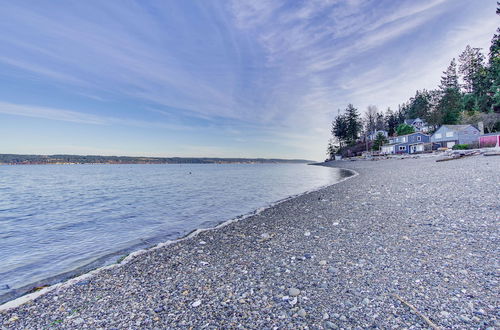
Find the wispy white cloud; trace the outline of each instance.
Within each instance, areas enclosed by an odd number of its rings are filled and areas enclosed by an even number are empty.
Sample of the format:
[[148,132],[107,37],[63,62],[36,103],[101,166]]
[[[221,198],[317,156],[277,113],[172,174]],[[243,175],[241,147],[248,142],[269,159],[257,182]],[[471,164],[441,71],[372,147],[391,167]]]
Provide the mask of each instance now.
[[13,103],[0,102],[0,113],[10,115],[30,117],[69,122],[78,123],[98,125],[105,125],[107,121],[99,116],[68,110],[49,108],[37,106],[29,105],[11,104]]
[[[457,55],[467,42],[484,48],[497,26],[493,1],[479,0],[473,4],[466,0],[391,1],[387,0],[324,0],[296,1],[252,0],[177,2],[106,2],[90,1],[69,1],[62,5],[50,2],[4,2],[0,15],[0,42],[2,46],[0,57],[0,82],[6,86],[31,84],[24,96],[21,89],[1,94],[0,114],[104,126],[108,128],[128,126],[150,128],[160,135],[165,131],[188,131],[203,141],[216,131],[220,139],[206,144],[205,152],[224,153],[219,148],[235,152],[244,142],[247,154],[284,148],[297,156],[301,151],[307,159],[322,154],[333,114],[350,102],[362,109],[373,102],[381,108],[395,105],[413,94],[416,89],[433,87],[450,58]],[[40,93],[31,93],[39,86]]]

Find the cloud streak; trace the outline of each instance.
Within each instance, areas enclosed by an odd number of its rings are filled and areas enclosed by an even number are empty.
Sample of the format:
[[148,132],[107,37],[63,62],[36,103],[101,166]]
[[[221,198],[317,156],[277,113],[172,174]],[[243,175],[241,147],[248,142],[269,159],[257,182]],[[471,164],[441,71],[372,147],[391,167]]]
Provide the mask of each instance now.
[[245,144],[247,154],[265,153],[279,149],[290,150],[290,157],[321,158],[331,115],[351,101],[361,109],[375,102],[381,109],[402,102],[418,88],[429,88],[438,81],[447,61],[458,54],[467,43],[485,47],[497,24],[492,1],[443,0],[403,1],[375,0],[316,0],[304,1],[244,0],[183,2],[136,2],[68,1],[63,4],[43,1],[3,2],[0,22],[2,51],[0,55],[0,83],[5,87],[0,93],[0,115],[36,118],[85,125],[105,126],[119,135],[127,135],[125,127],[148,127],[153,135],[171,139],[172,132],[187,131],[191,146],[212,138],[211,148],[235,150],[231,141]]

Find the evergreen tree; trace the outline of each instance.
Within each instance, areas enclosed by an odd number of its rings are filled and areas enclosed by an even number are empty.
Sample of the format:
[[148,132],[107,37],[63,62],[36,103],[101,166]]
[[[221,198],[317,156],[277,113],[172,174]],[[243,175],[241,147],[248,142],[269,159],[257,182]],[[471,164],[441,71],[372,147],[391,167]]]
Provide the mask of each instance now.
[[456,62],[454,57],[451,62],[446,71],[443,72],[444,75],[441,78],[441,82],[440,87],[443,91],[449,88],[454,88],[459,89],[458,76],[457,71],[457,67]]
[[480,48],[472,48],[471,46],[467,45],[465,50],[463,52],[459,57],[460,64],[459,69],[460,74],[462,74],[464,83],[464,89],[466,93],[471,93],[475,94],[479,92],[481,87],[483,75],[485,73],[484,62],[484,55],[481,53]]
[[378,112],[376,113],[375,126],[375,130],[386,130],[385,120],[384,115],[382,112]]
[[438,105],[438,111],[440,112],[441,120],[441,124],[457,124],[460,119],[460,115],[462,111],[462,96],[459,90],[455,88],[449,88],[444,91],[442,96]]
[[388,108],[386,112],[385,120],[388,133],[389,136],[393,136],[395,134],[397,125],[399,124],[399,121],[395,113],[389,108]]
[[429,100],[430,110],[426,118],[427,123],[432,127],[432,130],[436,130],[442,123],[442,115],[439,108],[439,105],[443,92],[441,89],[438,89],[429,91]]
[[429,93],[425,90],[421,91],[417,91],[414,97],[411,98],[407,104],[406,109],[406,119],[412,119],[419,118],[424,119],[427,117],[430,110],[430,104]]
[[362,123],[359,117],[360,117],[358,110],[351,104],[349,104],[345,110],[345,117],[347,124],[347,139],[349,143],[354,143],[357,139],[362,128]]
[[376,151],[380,150],[380,147],[388,142],[388,141],[384,134],[380,132],[376,134],[376,136],[373,143],[372,150]]
[[[459,57],[460,64],[459,71],[463,76],[464,84],[464,89],[467,94],[472,94],[474,103],[473,109],[485,112],[490,110],[492,101],[489,93],[492,83],[489,75],[489,71],[484,62],[485,58],[481,52],[480,48],[474,48],[467,46],[463,53]],[[466,103],[470,107],[472,99],[469,98]]]
[[409,117],[407,117],[408,109],[408,104],[404,104],[398,106],[398,110],[395,114],[397,119],[398,124],[403,123],[405,122],[403,121]]
[[338,114],[337,116],[332,123],[331,133],[334,138],[338,143],[340,148],[342,149],[344,147],[344,143],[347,141],[348,137],[348,126],[347,122],[346,117],[345,115]]
[[[489,91],[489,94],[491,97],[492,110],[496,112],[500,112],[500,28],[498,28],[492,39],[491,44],[489,51],[489,60],[488,77],[491,84]],[[500,14],[500,5],[497,1],[497,14]]]

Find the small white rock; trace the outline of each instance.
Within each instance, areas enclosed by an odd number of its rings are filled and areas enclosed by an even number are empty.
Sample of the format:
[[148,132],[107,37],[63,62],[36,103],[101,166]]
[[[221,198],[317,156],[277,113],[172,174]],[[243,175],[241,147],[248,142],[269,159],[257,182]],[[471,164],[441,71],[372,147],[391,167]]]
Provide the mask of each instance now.
[[296,288],[290,288],[288,291],[289,295],[293,297],[295,297],[299,295],[300,294],[300,290]]
[[304,236],[309,236],[312,234],[308,231],[307,230],[304,234]]
[[319,260],[319,265],[323,266],[327,264],[327,261],[325,260],[321,260],[320,262]]
[[446,311],[441,311],[440,314],[442,317],[447,318],[450,316],[450,313]]
[[196,307],[200,306],[202,302],[201,300],[198,300],[192,303],[192,307]]

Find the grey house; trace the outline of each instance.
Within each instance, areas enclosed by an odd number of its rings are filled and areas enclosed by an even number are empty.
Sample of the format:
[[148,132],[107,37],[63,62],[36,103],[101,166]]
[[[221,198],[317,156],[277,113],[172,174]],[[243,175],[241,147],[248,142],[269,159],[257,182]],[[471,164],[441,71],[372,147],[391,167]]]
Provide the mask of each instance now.
[[456,144],[479,144],[479,137],[480,133],[478,129],[471,125],[442,125],[431,137],[431,142],[441,147],[452,148]]
[[394,137],[389,138],[389,144],[383,145],[381,148],[381,152],[385,154],[390,154],[407,153],[411,154],[421,152],[423,152],[425,148],[425,144],[428,144],[430,141],[430,136],[420,132]]
[[414,118],[416,119],[406,119],[404,122],[408,125],[412,126],[415,130],[417,132],[421,132],[426,133],[429,131],[429,127],[427,123],[423,120],[419,118]]

